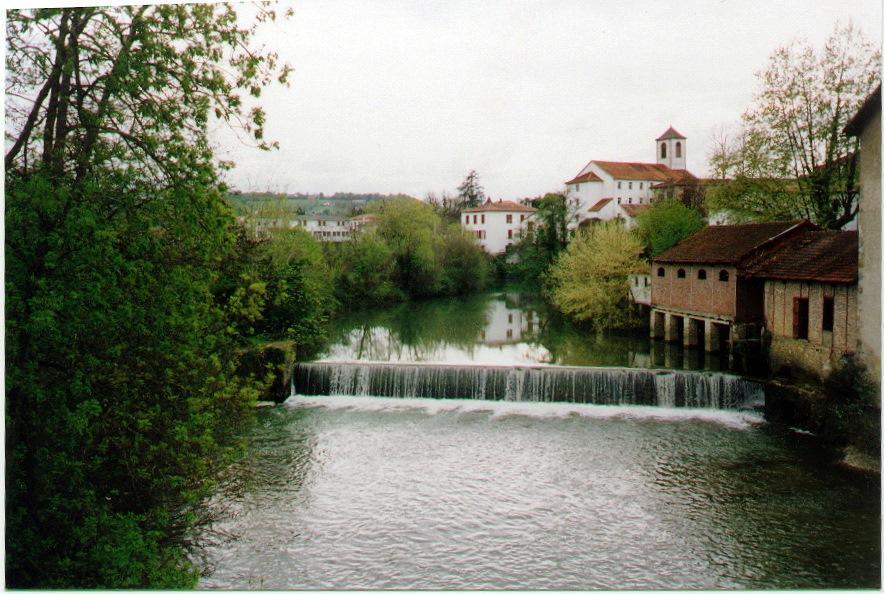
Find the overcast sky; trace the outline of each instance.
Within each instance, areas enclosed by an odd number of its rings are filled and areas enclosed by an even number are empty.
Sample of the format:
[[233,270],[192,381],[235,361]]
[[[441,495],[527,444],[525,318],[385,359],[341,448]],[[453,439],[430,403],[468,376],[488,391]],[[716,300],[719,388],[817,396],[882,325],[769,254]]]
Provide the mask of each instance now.
[[245,146],[220,129],[214,134],[223,156],[238,164],[227,178],[236,189],[296,192],[404,192],[421,198],[429,191],[453,191],[470,169],[476,169],[488,196],[512,199],[558,190],[591,159],[654,162],[654,141],[670,124],[687,137],[687,169],[705,176],[712,135],[721,126],[736,123],[757,89],[755,75],[775,48],[803,36],[819,47],[838,21],[854,20],[872,42],[881,43],[881,0],[645,1],[536,0],[464,1],[299,0],[291,2],[295,16],[266,29],[259,38],[295,68],[291,87],[266,90],[262,102],[268,114],[267,136],[280,142],[280,150],[267,153]]

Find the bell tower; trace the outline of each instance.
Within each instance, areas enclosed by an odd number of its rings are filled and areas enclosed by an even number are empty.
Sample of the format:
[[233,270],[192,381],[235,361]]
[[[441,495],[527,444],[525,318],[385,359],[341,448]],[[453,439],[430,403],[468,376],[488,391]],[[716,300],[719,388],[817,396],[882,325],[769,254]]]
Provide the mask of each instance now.
[[672,169],[686,169],[686,137],[670,126],[663,134],[656,139],[656,162],[667,166]]

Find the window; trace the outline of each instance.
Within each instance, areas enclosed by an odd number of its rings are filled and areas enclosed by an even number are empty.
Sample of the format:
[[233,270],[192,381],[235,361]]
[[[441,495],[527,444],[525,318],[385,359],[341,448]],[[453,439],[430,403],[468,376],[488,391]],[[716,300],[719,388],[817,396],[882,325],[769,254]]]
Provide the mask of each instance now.
[[481,223],[484,224],[485,222],[485,216],[483,213],[481,216]]
[[618,181],[617,184],[617,189],[621,189],[622,185],[622,182]]
[[464,225],[469,224],[469,215],[465,215],[464,220]]
[[657,270],[657,276],[660,277],[664,277],[665,275],[665,270],[663,267],[659,267]]
[[575,188],[575,192],[579,192],[580,188],[580,184],[576,184]]
[[513,333],[512,329],[507,329],[506,334],[507,338],[512,338],[513,334]]
[[649,286],[649,279],[650,278],[646,277],[644,279],[644,286],[647,287]]
[[686,277],[686,273],[684,269],[678,269],[677,274],[677,278],[684,278]]
[[509,229],[508,232],[508,239],[512,239],[513,235],[513,233],[512,229]]
[[617,204],[620,205],[622,200],[619,196],[617,199]]
[[508,316],[508,323],[512,324],[513,322],[513,317],[512,313],[509,313]]
[[632,204],[632,197],[629,197],[628,200],[628,204]]
[[676,142],[675,149],[675,157],[677,158],[681,158],[682,154],[682,147],[680,142]]
[[707,278],[705,269],[699,269],[697,275],[698,280],[706,280],[706,278]]
[[520,216],[520,222],[524,222],[525,218],[525,216],[526,215],[522,214]]
[[719,281],[724,282],[728,282],[729,280],[729,274],[727,270],[721,270],[719,274]]
[[666,144],[664,143],[665,144],[661,144],[661,148],[660,157],[664,159],[667,157]]
[[507,214],[506,217],[506,223],[511,224],[512,222],[512,214]]
[[822,327],[823,331],[833,332],[834,322],[834,299],[831,297],[824,297],[823,301],[822,322]]
[[640,182],[639,187],[639,189],[643,189],[643,182]]
[[808,337],[808,314],[809,310],[807,298],[794,297],[793,300],[793,338],[806,340]]
[[628,182],[628,189],[633,189],[633,182]]

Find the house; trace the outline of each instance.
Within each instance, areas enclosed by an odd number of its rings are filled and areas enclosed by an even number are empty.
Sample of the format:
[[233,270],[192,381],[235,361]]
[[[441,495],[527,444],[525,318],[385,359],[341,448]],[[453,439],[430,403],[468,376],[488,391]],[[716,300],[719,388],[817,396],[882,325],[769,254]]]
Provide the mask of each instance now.
[[748,338],[760,333],[764,318],[763,301],[763,281],[746,275],[746,267],[760,255],[792,236],[815,228],[809,221],[794,221],[712,226],[703,229],[655,257],[651,265],[651,303],[650,334],[652,338],[662,338],[668,342],[682,341],[685,347],[703,347],[707,351],[718,351],[724,341]]
[[461,214],[461,222],[465,229],[476,237],[483,249],[493,255],[504,253],[525,233],[530,233],[534,226],[533,215],[537,209],[517,202],[500,200],[493,202],[489,199],[479,207],[464,209]]
[[764,331],[770,337],[769,360],[774,371],[784,367],[799,368],[824,377],[835,367],[842,356],[856,351],[858,334],[857,321],[858,238],[857,231],[808,230],[792,235],[772,248],[764,250],[742,273],[745,278],[763,282]]
[[325,242],[342,242],[350,239],[351,232],[351,228],[347,217],[334,216],[328,215],[321,215],[317,216],[299,216],[290,221],[290,227],[298,226],[313,234],[317,240]]
[[861,149],[859,157],[860,189],[858,216],[858,291],[859,323],[858,351],[871,376],[880,382],[881,374],[881,292],[882,281],[881,272],[881,130],[881,85],[869,96],[859,110],[846,126],[845,131],[848,135],[859,137]]
[[655,198],[654,186],[665,183],[675,183],[686,184],[698,178],[686,170],[686,137],[671,127],[656,139],[656,163],[604,161],[591,161],[572,178],[565,183],[568,203],[575,213],[574,219],[569,226],[573,229],[587,222],[623,219],[629,227],[639,212],[647,208]]
[[357,232],[375,225],[377,221],[377,216],[373,214],[362,214],[350,218],[347,222],[352,232]]

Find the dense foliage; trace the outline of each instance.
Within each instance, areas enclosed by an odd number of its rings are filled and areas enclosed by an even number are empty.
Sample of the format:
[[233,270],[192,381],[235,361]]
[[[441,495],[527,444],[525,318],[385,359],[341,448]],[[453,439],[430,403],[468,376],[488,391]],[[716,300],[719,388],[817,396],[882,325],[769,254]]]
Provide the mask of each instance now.
[[688,207],[678,200],[664,200],[658,202],[638,215],[636,223],[636,232],[645,244],[649,253],[652,257],[659,254],[703,228],[705,224],[704,219],[699,212]]
[[[218,470],[238,452],[237,440],[261,385],[236,375],[237,362],[250,328],[262,318],[268,287],[249,273],[256,245],[237,233],[232,211],[226,206],[206,134],[210,115],[242,128],[263,146],[263,112],[244,109],[241,92],[257,96],[264,84],[287,75],[274,56],[249,47],[253,27],[242,27],[232,7],[201,4],[47,9],[7,12],[6,295],[6,584],[14,588],[98,588],[189,587],[197,575],[187,556],[187,532],[199,518],[198,503]],[[258,21],[276,18],[273,12],[259,9]]]
[[372,205],[369,210],[377,217],[371,228],[358,233],[353,240],[338,246],[329,246],[338,299],[346,307],[356,307],[418,298],[471,293],[487,287],[491,279],[489,258],[475,241],[456,223],[446,223],[429,204],[410,198],[397,198]]
[[842,129],[865,98],[880,83],[881,51],[866,40],[858,29],[849,25],[836,28],[820,52],[805,42],[797,42],[776,50],[759,76],[761,85],[754,104],[743,114],[741,130],[732,137],[721,135],[710,159],[716,177],[732,180],[712,187],[708,196],[710,210],[729,210],[741,218],[780,219],[807,218],[824,227],[838,229],[856,215],[858,192],[858,139],[846,137]]
[[629,298],[628,275],[646,271],[647,267],[639,258],[644,248],[639,239],[618,221],[610,221],[593,225],[579,232],[557,260],[549,272],[552,302],[559,310],[579,321],[590,321],[594,328],[601,330],[629,327],[637,320]]
[[533,200],[531,205],[538,210],[533,217],[535,224],[532,232],[525,235],[513,248],[512,252],[514,256],[511,263],[505,267],[508,275],[515,278],[533,282],[543,282],[547,272],[567,245],[570,237],[568,226],[574,217],[565,195],[558,193],[548,193],[543,196]]

